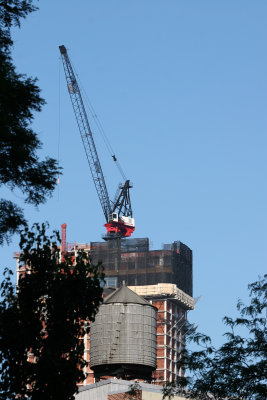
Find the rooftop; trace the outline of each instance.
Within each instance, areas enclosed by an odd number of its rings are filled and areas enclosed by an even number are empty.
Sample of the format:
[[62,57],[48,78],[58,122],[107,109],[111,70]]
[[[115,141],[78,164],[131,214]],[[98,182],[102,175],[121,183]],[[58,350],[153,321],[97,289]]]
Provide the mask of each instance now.
[[123,285],[112,293],[107,296],[104,301],[104,304],[119,303],[129,304],[127,303],[135,304],[147,305],[151,306],[151,304],[139,295],[134,292],[134,291],[130,290],[127,286]]

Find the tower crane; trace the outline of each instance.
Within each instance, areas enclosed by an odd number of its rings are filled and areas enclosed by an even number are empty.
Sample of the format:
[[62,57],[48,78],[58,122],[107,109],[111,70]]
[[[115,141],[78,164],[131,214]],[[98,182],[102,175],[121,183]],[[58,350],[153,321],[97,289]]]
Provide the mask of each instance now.
[[[68,89],[77,123],[91,173],[92,177],[97,193],[106,221],[105,225],[107,232],[103,239],[109,240],[118,238],[129,237],[135,229],[135,224],[132,215],[132,210],[129,190],[132,186],[127,178],[124,183],[119,185],[114,201],[110,201],[108,192],[92,133],[81,93],[76,77],[65,46],[61,45],[59,48],[62,60]],[[113,160],[117,161],[115,155],[112,155]]]

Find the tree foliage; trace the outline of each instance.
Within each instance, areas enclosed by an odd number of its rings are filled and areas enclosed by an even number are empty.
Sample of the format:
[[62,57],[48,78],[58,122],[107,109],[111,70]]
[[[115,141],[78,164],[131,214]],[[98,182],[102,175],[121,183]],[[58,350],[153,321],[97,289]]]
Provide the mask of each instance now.
[[[0,184],[5,186],[12,190],[17,188],[22,192],[25,202],[36,206],[45,202],[46,198],[50,195],[55,187],[58,170],[57,162],[51,158],[40,161],[37,152],[42,145],[35,132],[30,128],[35,112],[41,111],[44,101],[40,96],[40,90],[36,83],[36,79],[17,73],[11,57],[11,51],[13,43],[11,36],[11,26],[20,26],[20,20],[36,9],[31,0],[0,0],[0,128]],[[0,199],[0,245],[5,241],[9,241],[12,234],[18,231],[21,226],[25,224],[23,210],[12,202],[5,199]]]
[[178,363],[178,367],[188,370],[189,377],[181,378],[176,383],[167,383],[164,388],[164,398],[171,397],[175,394],[182,394],[187,397],[196,398],[202,400],[218,399],[237,400],[262,400],[267,399],[267,321],[266,317],[267,299],[267,275],[262,279],[249,285],[250,302],[248,306],[239,300],[237,306],[240,316],[235,319],[228,317],[224,317],[224,323],[230,330],[225,333],[226,341],[219,349],[213,348],[210,337],[195,332],[189,335],[189,339],[201,346],[201,350],[197,351],[184,350]]
[[99,305],[102,300],[102,286],[103,276],[101,264],[92,265],[86,252],[78,252],[75,263],[66,256],[65,262],[60,261],[60,253],[57,243],[58,235],[47,236],[45,223],[41,226],[35,223],[34,230],[30,231],[27,227],[22,234],[20,244],[22,252],[20,257],[21,271],[17,289],[13,286],[10,271],[6,270],[6,279],[1,283],[0,322],[0,358],[1,368],[0,399],[18,399],[47,400],[51,399],[64,400],[74,399],[74,394],[77,390],[77,383],[82,381],[86,378],[82,369],[88,364],[84,359],[84,345],[83,338],[89,329],[88,320],[93,321]]
[[142,396],[142,388],[140,384],[136,381],[134,383],[130,384],[129,389],[126,393],[125,391],[124,397],[123,395],[124,400],[141,400]]

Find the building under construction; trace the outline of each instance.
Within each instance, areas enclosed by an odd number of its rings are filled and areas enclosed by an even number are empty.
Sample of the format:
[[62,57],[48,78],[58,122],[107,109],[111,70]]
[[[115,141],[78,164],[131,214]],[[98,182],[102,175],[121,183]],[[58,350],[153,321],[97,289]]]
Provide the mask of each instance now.
[[[162,250],[149,250],[149,238],[141,239],[121,239],[104,242],[93,242],[89,245],[73,244],[68,246],[68,250],[74,254],[80,247],[89,252],[93,263],[101,261],[104,268],[106,284],[105,290],[110,292],[125,284],[133,291],[144,298],[157,308],[157,346],[156,351],[157,365],[156,369],[152,374],[152,381],[159,384],[165,381],[175,381],[177,377],[183,375],[184,371],[178,370],[176,364],[180,352],[185,346],[185,340],[187,328],[187,312],[194,309],[192,277],[192,250],[181,242],[177,241],[170,244],[164,244]],[[95,379],[94,371],[90,369],[90,334],[85,337],[85,356],[89,364],[87,371],[88,375],[82,386],[94,383]],[[102,376],[103,380],[111,376]],[[121,333],[116,329],[119,335]]]
[[[157,309],[156,326],[156,368],[153,372],[150,380],[154,383],[161,384],[167,381],[174,382],[178,376],[183,376],[184,371],[178,369],[176,364],[179,358],[180,351],[185,348],[186,340],[186,334],[188,329],[187,318],[187,312],[194,309],[194,299],[178,288],[175,284],[166,283],[160,283],[156,285],[133,286],[127,287],[140,296],[141,296]],[[113,321],[114,332],[108,335],[110,343],[113,352],[120,357],[120,342],[123,341],[123,329],[120,321],[116,321],[116,314],[109,316]],[[94,371],[90,369],[90,352],[92,356],[90,334],[87,334],[85,340],[85,351],[86,359],[89,363],[87,370],[87,377],[85,381],[81,383],[81,387],[95,382],[95,376]],[[102,375],[102,380],[110,378],[110,374]],[[130,379],[126,375],[122,379]],[[131,331],[128,335],[132,336]],[[139,329],[142,330],[141,324]],[[102,348],[99,348],[100,353]]]
[[177,285],[178,288],[190,296],[193,296],[192,279],[192,250],[180,241],[176,241],[170,244],[164,244],[162,250],[149,250],[149,238],[144,238],[140,239],[120,239],[103,242],[92,242],[90,246],[90,251],[92,262],[102,261],[104,267],[106,280],[106,286],[117,288],[121,286],[124,280],[127,286],[154,285],[160,283],[171,283]]

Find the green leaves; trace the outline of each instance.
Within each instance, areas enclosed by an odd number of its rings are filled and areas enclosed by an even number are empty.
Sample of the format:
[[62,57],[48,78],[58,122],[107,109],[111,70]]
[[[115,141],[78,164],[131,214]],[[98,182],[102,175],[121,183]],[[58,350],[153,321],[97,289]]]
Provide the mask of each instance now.
[[19,231],[19,227],[20,227],[26,224],[23,214],[23,212],[20,207],[16,206],[15,204],[10,201],[5,200],[0,198],[0,246],[5,242],[9,243],[11,235]]
[[[43,146],[35,132],[30,128],[35,112],[40,112],[45,102],[40,96],[40,90],[37,84],[37,80],[17,73],[11,57],[11,50],[12,42],[10,34],[11,27],[15,25],[20,26],[20,20],[36,9],[31,0],[0,0],[0,84],[1,90],[0,99],[0,186],[4,185],[12,190],[19,189],[24,196],[25,202],[36,206],[44,202],[52,193],[56,185],[57,176],[60,171],[56,161],[50,157],[40,161],[37,151]],[[7,218],[6,213],[7,204],[3,198],[0,207],[0,246],[4,241],[9,242],[11,237],[25,222],[22,209],[17,207],[14,203],[9,202],[13,217],[11,220]]]
[[65,259],[62,263],[58,241],[59,237],[57,232],[47,236],[48,224],[35,224],[30,231],[26,226],[21,235],[20,275],[17,290],[12,285],[9,273],[2,283],[1,288],[2,300],[0,304],[0,356],[1,368],[0,399],[16,399],[18,394],[23,399],[29,396],[32,400],[53,399],[63,400],[74,399],[74,394],[77,390],[77,383],[85,379],[83,368],[87,363],[84,359],[84,346],[83,337],[88,331],[89,321],[93,321],[99,305],[102,301],[102,290],[101,283],[104,278],[101,264],[92,265],[87,253],[80,252],[75,256],[65,255]]
[[172,398],[174,394],[182,394],[187,397],[205,400],[212,398],[220,400],[224,399],[233,400],[243,399],[250,400],[262,400],[267,398],[267,325],[266,316],[267,294],[267,275],[248,286],[251,300],[247,306],[239,300],[237,306],[241,316],[235,319],[224,317],[223,321],[231,330],[225,333],[226,341],[222,346],[217,349],[211,346],[210,337],[194,332],[188,336],[188,342],[192,341],[203,348],[199,351],[192,351],[188,348],[183,351],[177,366],[187,371],[189,376],[179,380],[174,384],[170,385],[166,384],[164,388],[164,397]]

